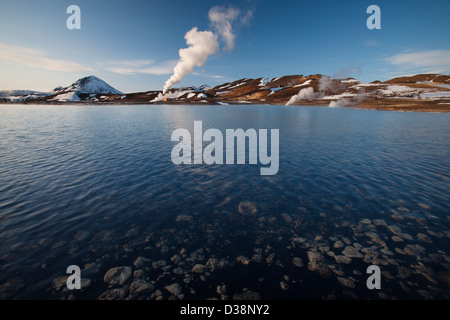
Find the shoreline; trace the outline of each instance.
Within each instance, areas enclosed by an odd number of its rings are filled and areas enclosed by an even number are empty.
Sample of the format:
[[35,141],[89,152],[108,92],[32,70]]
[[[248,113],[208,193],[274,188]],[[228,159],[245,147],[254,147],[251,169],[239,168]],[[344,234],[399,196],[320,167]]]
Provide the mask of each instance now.
[[[450,102],[441,102],[449,100],[414,100],[412,103],[411,99],[371,99],[350,106],[334,107],[328,107],[330,101],[300,101],[289,106],[293,107],[297,106],[316,107],[343,108],[347,108],[364,110],[383,111],[417,112],[436,113],[450,113]],[[220,101],[206,100],[205,102],[195,101],[190,102],[188,101],[142,102],[119,102],[107,101],[103,102],[69,101],[31,101],[9,102],[1,101],[0,105],[84,105],[88,106],[107,105],[193,105],[230,106],[250,106],[255,105],[278,106],[286,106],[286,104],[278,103],[268,103],[264,101],[249,101],[245,104],[240,101]]]

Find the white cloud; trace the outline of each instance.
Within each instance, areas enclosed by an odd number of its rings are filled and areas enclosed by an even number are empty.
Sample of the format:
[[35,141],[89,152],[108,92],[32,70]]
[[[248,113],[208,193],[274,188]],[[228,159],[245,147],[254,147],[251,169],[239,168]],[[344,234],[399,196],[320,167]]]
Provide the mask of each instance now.
[[39,50],[31,48],[7,44],[8,43],[0,43],[0,60],[17,63],[23,65],[47,70],[56,71],[72,72],[79,71],[94,71],[93,69],[71,61],[66,60],[49,58],[47,52],[43,50]]
[[197,72],[193,72],[193,75],[197,76],[201,76],[215,79],[223,79],[226,77],[219,75],[213,75],[207,74],[203,72],[204,73]]
[[419,72],[426,73],[439,73],[450,72],[450,50],[431,50],[429,51],[424,51],[411,53],[399,54],[395,55],[385,58],[385,61],[395,65],[401,66],[404,70],[408,70],[415,69]]
[[106,67],[105,69],[112,72],[126,75],[141,74],[163,75],[172,73],[175,66],[177,62],[176,60],[168,60],[155,65],[154,60],[129,60],[127,61],[115,61],[110,63],[110,66]]

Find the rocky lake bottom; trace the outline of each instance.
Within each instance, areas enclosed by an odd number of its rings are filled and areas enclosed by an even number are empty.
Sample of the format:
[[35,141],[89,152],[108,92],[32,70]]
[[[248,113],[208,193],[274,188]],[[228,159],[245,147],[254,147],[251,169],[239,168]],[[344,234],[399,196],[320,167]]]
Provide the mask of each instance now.
[[[69,106],[63,111],[60,106],[8,106],[0,123],[0,266],[0,299],[129,299],[138,300],[273,299],[277,300],[320,299],[450,299],[450,225],[449,118],[444,115],[379,112],[320,108],[240,107],[221,107],[171,106],[97,107]],[[194,120],[203,120],[205,126],[220,128],[280,128],[280,171],[276,176],[260,177],[258,166],[175,166],[170,160],[170,134],[175,128],[192,126]],[[68,290],[66,267],[77,264],[81,270],[81,290]],[[381,290],[369,290],[366,285],[369,265],[378,265],[381,271]]]

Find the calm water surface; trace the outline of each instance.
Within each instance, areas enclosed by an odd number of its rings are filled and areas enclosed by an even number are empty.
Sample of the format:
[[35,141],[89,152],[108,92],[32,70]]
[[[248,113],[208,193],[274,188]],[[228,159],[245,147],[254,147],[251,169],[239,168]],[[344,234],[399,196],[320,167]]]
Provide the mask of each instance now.
[[[450,299],[450,114],[384,112],[312,107],[247,106],[69,106],[0,105],[0,299],[95,299],[100,298],[167,299],[171,296],[180,299],[229,298],[249,291],[267,299]],[[174,165],[171,161],[171,133],[178,128],[193,130],[194,120],[203,120],[203,128],[234,129],[280,129],[280,169],[276,176],[260,176],[260,165]],[[82,291],[69,291],[64,284],[68,265],[80,265],[83,284]],[[381,268],[382,290],[368,290],[366,269],[374,263]],[[103,278],[109,269],[124,266],[124,283],[109,285]]]

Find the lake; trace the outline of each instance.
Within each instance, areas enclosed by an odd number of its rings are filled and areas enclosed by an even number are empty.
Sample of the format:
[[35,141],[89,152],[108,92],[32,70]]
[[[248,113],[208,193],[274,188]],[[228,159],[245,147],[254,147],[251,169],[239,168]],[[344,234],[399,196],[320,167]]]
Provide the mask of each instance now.
[[[373,111],[327,107],[146,105],[0,105],[0,299],[229,299],[252,296],[264,299],[450,299],[450,114]],[[279,172],[272,176],[260,176],[260,165],[175,165],[171,160],[171,133],[178,128],[193,130],[194,121],[202,121],[204,129],[279,129]],[[69,290],[66,286],[66,270],[72,264],[81,268],[82,290]],[[381,273],[381,289],[369,290],[366,285],[369,265],[379,266]],[[105,277],[106,273],[120,276],[120,280]]]

